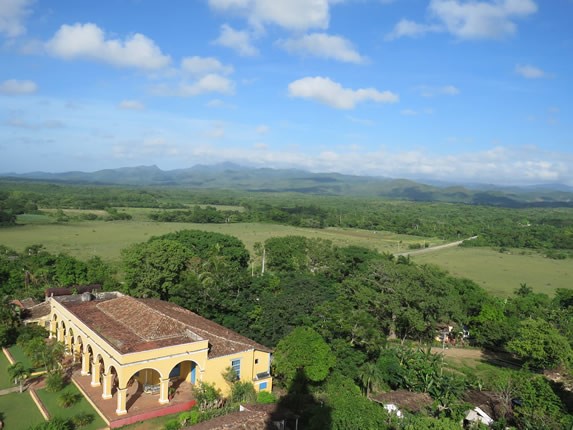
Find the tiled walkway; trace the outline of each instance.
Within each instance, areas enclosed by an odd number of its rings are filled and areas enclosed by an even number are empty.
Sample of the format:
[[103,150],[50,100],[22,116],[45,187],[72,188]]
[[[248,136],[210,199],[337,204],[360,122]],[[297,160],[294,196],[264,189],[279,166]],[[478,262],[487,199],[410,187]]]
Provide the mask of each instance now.
[[165,410],[166,414],[176,405],[180,405],[188,402],[192,400],[191,384],[184,382],[180,384],[173,398],[168,404],[164,405],[159,404],[159,394],[146,394],[142,392],[142,388],[137,382],[128,388],[127,397],[127,414],[119,416],[116,414],[117,402],[117,396],[114,389],[112,392],[113,397],[106,400],[102,398],[102,387],[91,387],[91,376],[81,376],[79,372],[74,372],[73,377],[74,380],[90,398],[92,402],[106,418],[108,422],[137,416],[143,413],[157,412],[156,416],[161,416],[161,410]]

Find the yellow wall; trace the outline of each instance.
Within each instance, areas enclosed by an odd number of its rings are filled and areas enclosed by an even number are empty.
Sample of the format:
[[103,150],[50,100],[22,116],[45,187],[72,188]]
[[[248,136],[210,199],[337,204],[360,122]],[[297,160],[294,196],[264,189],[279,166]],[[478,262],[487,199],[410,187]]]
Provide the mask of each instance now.
[[212,359],[208,359],[208,340],[192,342],[186,344],[127,354],[121,354],[96,333],[88,327],[57,301],[50,299],[52,307],[50,318],[52,328],[55,327],[54,314],[59,327],[64,322],[67,334],[70,327],[73,331],[74,343],[78,344],[81,337],[84,352],[90,346],[93,352],[93,358],[97,361],[101,358],[104,364],[103,373],[108,373],[113,365],[117,375],[120,388],[125,387],[128,381],[136,372],[140,372],[139,381],[144,384],[147,376],[147,384],[159,384],[159,378],[168,378],[172,368],[182,361],[180,377],[190,381],[190,374],[191,366],[188,360],[196,362],[195,381],[212,383],[226,395],[230,390],[229,384],[224,380],[222,375],[235,359],[241,359],[241,380],[253,383],[258,392],[260,382],[268,382],[265,391],[271,391],[273,379],[269,378],[264,381],[258,381],[254,380],[257,373],[270,371],[270,354],[266,352],[251,350]]
[[[241,359],[240,376],[241,381],[253,383],[257,391],[259,391],[259,383],[265,381],[255,381],[254,379],[257,373],[265,372],[269,370],[269,366],[270,354],[265,352],[254,350],[250,350],[244,352],[212,359],[208,360],[207,369],[203,376],[203,381],[214,384],[216,387],[220,388],[224,395],[230,394],[230,385],[224,380],[223,375],[228,367],[231,367],[232,361],[237,359]],[[267,378],[267,386],[264,391],[272,391],[272,378]],[[255,364],[255,359],[258,359],[258,363]]]

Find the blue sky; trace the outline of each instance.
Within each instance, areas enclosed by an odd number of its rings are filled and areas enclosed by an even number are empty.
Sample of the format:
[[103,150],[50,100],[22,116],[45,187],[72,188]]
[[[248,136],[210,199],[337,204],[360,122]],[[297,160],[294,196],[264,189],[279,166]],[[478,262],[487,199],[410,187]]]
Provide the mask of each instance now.
[[83,1],[0,0],[0,172],[95,170],[118,167],[154,164],[165,170],[228,161],[251,166],[302,169],[405,178],[507,184],[557,182],[573,184],[573,0],[172,0],[165,2],[146,0]]

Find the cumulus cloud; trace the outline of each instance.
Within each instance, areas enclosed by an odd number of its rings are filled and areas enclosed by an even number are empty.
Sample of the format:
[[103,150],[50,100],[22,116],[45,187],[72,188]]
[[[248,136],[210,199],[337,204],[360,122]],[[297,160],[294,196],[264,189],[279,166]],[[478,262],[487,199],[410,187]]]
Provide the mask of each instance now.
[[103,62],[119,67],[130,67],[149,70],[156,70],[166,67],[171,61],[170,57],[162,53],[160,48],[156,45],[154,41],[142,34],[136,33],[127,37],[123,40],[119,39],[108,38],[103,30],[93,23],[77,23],[73,25],[62,25],[52,38],[45,45],[47,52],[53,56],[65,59],[85,59]]
[[547,77],[547,73],[541,69],[531,65],[516,65],[515,72],[525,78],[530,79],[535,79]]
[[365,58],[356,50],[352,43],[343,37],[339,36],[331,35],[324,33],[315,33],[305,35],[301,37],[278,41],[278,45],[287,51],[292,54],[316,56],[320,58],[331,59],[343,62],[356,63],[361,63],[365,62]]
[[420,24],[410,20],[402,19],[395,26],[391,33],[386,36],[386,40],[392,40],[397,39],[403,37],[412,37],[414,38],[422,36],[429,32],[437,32],[442,31],[440,27],[436,25],[432,25]]
[[294,30],[301,31],[313,28],[318,29],[324,29],[328,28],[330,16],[329,13],[329,0],[214,0],[209,0],[210,7],[216,11],[236,14],[245,17],[252,26],[261,28],[266,24],[273,24],[289,30]]
[[460,94],[460,90],[456,87],[452,85],[438,86],[433,86],[421,85],[415,89],[417,89],[421,96],[426,97],[431,97],[443,95],[450,96],[454,96]]
[[248,57],[258,55],[258,49],[253,45],[251,34],[247,31],[236,30],[224,23],[221,27],[221,35],[212,43],[232,49],[240,55]]
[[31,12],[30,7],[34,0],[4,0],[0,2],[0,34],[4,34],[6,37],[13,38],[21,35],[26,32],[26,28],[24,24],[24,21],[27,16]]
[[233,67],[223,64],[217,59],[213,57],[205,57],[195,56],[191,57],[186,57],[181,60],[181,70],[192,75],[199,76],[215,73],[226,75],[233,73]]
[[35,82],[28,80],[22,80],[11,79],[3,81],[0,85],[0,94],[7,95],[15,95],[32,94],[36,92],[38,88],[37,84]]
[[359,103],[367,101],[371,101],[381,103],[393,103],[399,100],[398,95],[389,91],[382,92],[372,88],[357,89],[356,90],[345,88],[340,84],[325,77],[307,77],[291,82],[288,87],[289,95],[293,97],[305,98],[314,100],[338,109],[353,109]]
[[190,83],[186,82],[182,82],[174,88],[167,85],[159,85],[151,89],[154,95],[165,96],[169,96],[192,97],[207,93],[234,94],[234,83],[230,79],[216,74],[208,74],[195,81]]
[[136,100],[124,100],[119,103],[118,107],[121,109],[128,110],[143,110],[145,109],[145,105],[141,102]]
[[537,12],[537,4],[532,0],[487,0],[475,1],[453,0],[431,0],[428,7],[429,15],[435,22],[428,24],[421,24],[405,19],[398,22],[387,38],[391,40],[401,37],[418,37],[430,32],[445,31],[460,39],[500,39],[515,34],[517,30],[515,20],[524,18]]

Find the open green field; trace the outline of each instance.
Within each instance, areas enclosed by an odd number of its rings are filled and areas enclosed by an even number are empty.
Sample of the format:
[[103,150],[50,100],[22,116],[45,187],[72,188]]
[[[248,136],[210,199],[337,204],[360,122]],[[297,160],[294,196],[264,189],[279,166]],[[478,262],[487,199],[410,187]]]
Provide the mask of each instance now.
[[326,229],[311,229],[273,224],[253,223],[207,224],[177,223],[162,223],[146,221],[83,221],[58,224],[28,224],[0,229],[0,244],[21,251],[32,244],[43,244],[48,251],[54,253],[64,252],[83,259],[98,256],[107,261],[117,261],[120,257],[120,250],[132,244],[145,241],[151,237],[185,229],[194,229],[218,232],[235,236],[242,240],[251,252],[256,242],[262,242],[269,238],[291,235],[301,235],[306,237],[328,239],[340,246],[357,245],[388,252],[405,251],[409,243],[422,243],[426,241],[433,245],[444,243],[438,239],[423,238],[386,232],[378,232],[362,230],[330,228]]
[[46,370],[44,369],[39,369],[33,368],[32,362],[19,345],[14,345],[8,348],[12,356],[16,362],[21,362],[24,366],[28,368],[32,368],[34,372],[39,371]]
[[24,430],[44,422],[44,420],[32,398],[28,392],[22,393],[14,393],[2,396],[0,396],[0,410],[1,418],[4,423],[4,429]]
[[506,297],[519,287],[521,283],[525,283],[536,291],[552,295],[557,288],[573,288],[573,265],[570,259],[562,260],[554,260],[546,258],[538,254],[501,253],[489,248],[469,248],[455,247],[425,254],[412,255],[412,259],[419,264],[435,264],[447,270],[455,276],[472,279],[489,292],[502,297]]
[[[95,430],[105,428],[106,424],[80,392],[74,384],[70,383],[63,390],[56,393],[49,392],[44,389],[37,390],[38,396],[48,411],[51,417],[59,416],[66,419],[71,418],[81,413],[87,413],[93,416],[94,420],[88,425],[81,428],[84,430]],[[59,405],[59,397],[65,392],[70,392],[78,396],[79,401],[70,407],[64,408]]]

